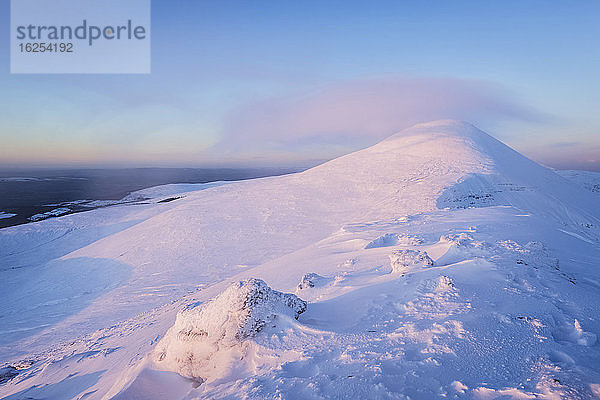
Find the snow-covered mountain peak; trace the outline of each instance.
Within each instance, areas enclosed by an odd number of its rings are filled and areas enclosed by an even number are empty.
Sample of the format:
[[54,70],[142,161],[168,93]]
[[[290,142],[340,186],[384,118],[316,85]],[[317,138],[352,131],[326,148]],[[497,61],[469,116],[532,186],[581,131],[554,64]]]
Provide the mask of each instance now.
[[[188,271],[194,271],[199,262],[216,274],[224,267],[240,264],[255,265],[266,258],[280,255],[326,237],[346,224],[388,220],[448,208],[515,206],[523,212],[534,212],[574,224],[578,229],[585,224],[600,225],[589,218],[589,193],[523,156],[470,124],[456,121],[436,121],[409,128],[373,146],[338,158],[298,174],[239,182],[187,194],[186,198],[171,203],[165,211],[128,229],[81,248],[65,257],[117,258],[137,269],[174,268],[173,263],[162,263],[167,253]],[[245,254],[242,261],[237,254]]]
[[590,214],[595,200],[586,191],[563,178],[553,171],[538,164],[468,122],[449,120],[440,120],[416,125],[391,136],[376,145],[336,159],[305,172],[306,181],[321,182],[324,192],[333,187],[337,189],[341,186],[349,193],[359,193],[358,198],[365,199],[375,192],[378,199],[377,204],[397,213],[425,212],[435,208],[442,209],[447,208],[456,209],[473,207],[512,206],[522,211],[546,216],[562,223],[572,224],[572,228],[583,229],[585,233],[597,238],[600,222],[598,213]]
[[[468,123],[445,120],[416,125],[374,145],[298,174],[182,189],[180,195],[168,202],[145,202],[75,214],[2,230],[0,243],[5,255],[0,261],[7,283],[0,320],[4,333],[0,347],[0,398],[164,399],[269,398],[499,398],[591,398],[600,392],[598,368],[600,211],[597,195],[537,164]],[[161,196],[171,187],[146,191]]]
[[420,123],[418,123],[411,127],[392,135],[389,139],[393,139],[394,137],[408,133],[416,134],[421,133],[433,133],[441,135],[460,137],[489,136],[489,135],[472,124],[466,121],[450,119],[443,119]]
[[[373,147],[381,151],[402,151],[407,156],[417,156],[421,154],[426,154],[443,161],[452,162],[458,166],[471,162],[478,163],[481,168],[481,172],[491,172],[495,170],[507,172],[508,167],[516,162],[525,163],[531,168],[538,165],[505,144],[468,122],[455,120],[437,120],[418,124],[392,135]],[[416,143],[423,144],[426,149],[412,145]],[[465,173],[473,172],[465,169]]]
[[[380,180],[386,181],[407,179],[411,181],[415,176],[442,179],[447,186],[462,176],[473,173],[483,173],[508,172],[515,163],[526,164],[530,167],[537,168],[537,164],[527,159],[504,144],[467,122],[451,120],[440,120],[416,125],[399,132],[368,148],[341,157],[305,172],[312,180],[316,175],[323,174],[335,181],[338,175],[349,175],[348,179],[360,179],[365,185]],[[433,194],[439,189],[436,184],[430,187]]]

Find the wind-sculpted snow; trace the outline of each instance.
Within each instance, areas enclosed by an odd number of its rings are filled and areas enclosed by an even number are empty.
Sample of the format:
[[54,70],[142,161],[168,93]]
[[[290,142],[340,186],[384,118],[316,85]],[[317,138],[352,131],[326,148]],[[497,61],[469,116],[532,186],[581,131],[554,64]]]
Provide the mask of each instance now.
[[445,208],[456,209],[474,207],[488,207],[498,205],[510,205],[522,196],[521,192],[533,192],[532,188],[507,181],[499,175],[489,175],[473,174],[467,176],[458,183],[446,189],[437,200],[437,204],[439,208]]
[[169,196],[178,195],[182,195],[186,193],[207,189],[224,185],[228,183],[223,181],[216,181],[218,182],[203,183],[187,184],[183,183],[179,184],[172,184],[162,185],[140,190],[131,193],[122,199],[121,202],[130,202],[143,200],[167,198]]
[[553,333],[554,338],[558,341],[565,341],[573,343],[578,345],[585,346],[593,346],[597,341],[597,335],[593,333],[583,331],[580,323],[576,318],[572,325],[564,325],[556,329]]
[[178,313],[175,323],[158,345],[155,358],[159,368],[177,372],[184,376],[197,379],[215,378],[213,369],[219,368],[219,362],[224,362],[224,358],[233,351],[232,347],[240,346],[244,341],[254,338],[258,334],[268,325],[276,326],[278,318],[284,316],[296,318],[307,309],[307,303],[292,294],[282,293],[272,289],[261,279],[250,279],[232,284],[221,294],[206,304],[193,305]]
[[584,171],[568,170],[563,171],[555,171],[560,175],[574,182],[580,186],[592,192],[600,195],[600,172]]
[[426,252],[417,250],[409,250],[397,250],[389,256],[392,268],[392,272],[397,273],[404,273],[415,267],[430,267],[434,265],[434,261],[430,258]]
[[418,236],[406,235],[401,235],[390,233],[379,237],[375,239],[365,246],[365,249],[384,247],[399,245],[409,246],[422,244],[423,240]]
[[[497,399],[501,398],[592,399],[600,397],[600,209],[597,195],[520,155],[470,124],[439,120],[403,131],[372,147],[339,158],[299,174],[229,184],[156,201],[129,207],[119,206],[65,216],[0,231],[1,279],[8,284],[0,316],[3,338],[21,337],[1,347],[0,398],[142,399]],[[38,272],[97,259],[114,260],[132,272],[117,283],[90,280],[81,292]],[[46,281],[61,289],[49,296],[32,296]],[[164,195],[166,187],[146,192]],[[37,289],[20,294],[18,287]]]
[[329,283],[330,283],[334,280],[331,278],[327,278],[319,275],[315,273],[310,273],[303,276],[300,282],[297,287],[297,291],[299,291],[317,287],[318,288],[322,287]]

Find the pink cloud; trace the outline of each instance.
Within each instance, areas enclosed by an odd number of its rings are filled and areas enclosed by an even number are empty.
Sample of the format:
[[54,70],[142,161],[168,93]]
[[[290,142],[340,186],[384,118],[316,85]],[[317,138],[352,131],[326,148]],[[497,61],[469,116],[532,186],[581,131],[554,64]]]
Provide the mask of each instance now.
[[540,115],[516,102],[500,89],[483,82],[444,78],[422,78],[416,79],[382,78],[359,80],[323,86],[306,93],[272,98],[244,105],[230,114],[222,134],[222,141],[211,151],[223,151],[229,153],[268,153],[287,152],[291,153],[335,151],[345,147],[358,147],[372,143],[416,123],[448,118],[465,120],[476,123],[486,120],[510,119],[525,120],[540,120]]

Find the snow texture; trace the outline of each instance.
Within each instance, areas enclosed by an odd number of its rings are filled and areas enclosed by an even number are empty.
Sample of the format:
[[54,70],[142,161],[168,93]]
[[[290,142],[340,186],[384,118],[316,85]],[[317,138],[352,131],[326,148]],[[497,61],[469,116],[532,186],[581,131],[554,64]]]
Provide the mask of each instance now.
[[369,148],[330,161],[302,173],[203,187],[161,187],[138,193],[135,198],[152,198],[134,205],[121,204],[0,229],[0,398],[12,399],[350,399],[596,399],[600,397],[600,201],[594,189],[595,175],[582,172],[558,173],[533,162],[470,124],[454,121],[436,121],[409,128]]
[[585,171],[567,170],[562,171],[555,171],[560,175],[574,182],[580,186],[594,193],[600,194],[600,172]]
[[296,318],[306,310],[308,304],[293,294],[282,293],[272,289],[261,279],[250,279],[232,284],[222,293],[205,305],[192,305],[179,313],[175,323],[158,345],[157,362],[162,368],[179,373],[187,377],[204,380],[210,368],[216,368],[214,364],[219,352],[253,338],[262,331],[265,326],[276,324],[278,318],[285,316]]
[[397,273],[404,273],[415,267],[430,267],[434,265],[434,262],[425,251],[406,249],[408,250],[397,250],[389,256],[392,268],[392,272]]
[[423,243],[423,241],[420,237],[416,236],[408,235],[400,235],[393,233],[389,233],[375,239],[365,246],[365,249],[377,248],[382,247],[388,247],[397,245],[410,246],[419,245]]
[[31,221],[36,222],[34,221],[39,221],[48,218],[58,216],[60,216],[68,213],[71,212],[71,209],[64,207],[60,207],[47,212],[43,213],[36,214],[28,218]]
[[332,280],[331,278],[327,278],[319,275],[315,273],[310,273],[304,275],[301,280],[297,287],[297,291],[304,290],[317,287],[317,288],[322,287],[331,282]]

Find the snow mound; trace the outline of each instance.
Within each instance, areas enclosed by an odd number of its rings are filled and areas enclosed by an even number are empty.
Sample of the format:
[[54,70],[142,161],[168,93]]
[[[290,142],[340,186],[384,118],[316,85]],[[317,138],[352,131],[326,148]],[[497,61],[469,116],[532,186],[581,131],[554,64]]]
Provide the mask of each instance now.
[[461,394],[465,394],[466,390],[468,390],[468,386],[459,381],[453,381],[450,386],[456,393]]
[[581,326],[580,322],[575,318],[573,325],[566,325],[559,328],[554,331],[553,335],[556,340],[560,342],[570,342],[582,346],[592,346],[596,343],[597,339],[597,335],[593,333],[584,331]]
[[324,277],[315,273],[308,273],[303,276],[300,282],[297,287],[298,291],[316,287],[323,287],[334,280],[331,278]]
[[460,248],[476,248],[481,247],[485,244],[482,242],[476,241],[472,236],[464,232],[444,235],[440,238],[440,242],[446,242],[451,245]]
[[453,281],[450,277],[442,275],[436,279],[426,280],[422,283],[421,290],[427,292],[432,292],[437,293],[448,292],[456,289]]
[[217,367],[228,349],[256,336],[267,324],[274,324],[279,316],[297,317],[306,310],[308,304],[293,294],[284,293],[273,290],[261,279],[249,279],[232,284],[222,293],[204,305],[193,305],[178,313],[175,323],[169,330],[158,346],[154,360],[164,369],[176,372],[186,377],[205,379],[207,370]]
[[438,243],[446,247],[447,249],[445,253],[435,261],[440,265],[447,265],[475,257],[487,258],[494,252],[494,245],[484,241],[475,240],[470,234],[463,232],[442,235]]
[[404,273],[416,267],[429,267],[434,265],[433,261],[425,251],[407,249],[405,250],[397,250],[389,256],[393,273]]
[[365,249],[388,247],[398,245],[410,246],[419,245],[423,244],[423,239],[417,236],[407,235],[402,235],[393,233],[389,233],[379,237],[375,239],[366,245]]

